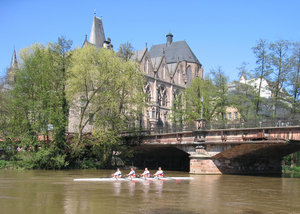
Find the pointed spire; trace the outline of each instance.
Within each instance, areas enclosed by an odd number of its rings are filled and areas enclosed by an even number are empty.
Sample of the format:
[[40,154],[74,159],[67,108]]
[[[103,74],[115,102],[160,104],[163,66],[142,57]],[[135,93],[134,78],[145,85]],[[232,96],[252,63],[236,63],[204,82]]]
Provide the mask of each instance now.
[[15,47],[13,53],[12,57],[11,64],[10,68],[17,68],[18,66],[18,64],[16,54]]
[[93,21],[92,27],[89,40],[90,43],[96,46],[96,48],[102,48],[103,46],[104,40],[105,42],[105,37],[103,28],[102,19],[97,17],[95,14]]

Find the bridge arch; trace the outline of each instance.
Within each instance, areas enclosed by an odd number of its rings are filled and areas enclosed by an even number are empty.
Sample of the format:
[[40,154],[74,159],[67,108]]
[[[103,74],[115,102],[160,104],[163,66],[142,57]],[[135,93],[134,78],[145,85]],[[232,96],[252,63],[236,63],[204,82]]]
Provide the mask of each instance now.
[[157,169],[160,165],[163,169],[168,170],[185,171],[190,172],[189,166],[190,166],[189,154],[183,150],[171,145],[141,145],[134,147],[134,156],[131,160],[130,164],[136,167],[141,168]]

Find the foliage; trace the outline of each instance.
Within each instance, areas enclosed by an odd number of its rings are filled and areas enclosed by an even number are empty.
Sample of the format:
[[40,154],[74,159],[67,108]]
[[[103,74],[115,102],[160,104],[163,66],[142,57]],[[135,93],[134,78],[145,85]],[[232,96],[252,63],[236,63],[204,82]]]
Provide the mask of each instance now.
[[175,96],[175,98],[173,102],[173,106],[171,107],[172,113],[170,117],[172,120],[173,124],[180,125],[180,127],[183,123],[184,115],[184,108],[183,102],[184,102],[183,98],[183,94],[179,92]]
[[[72,149],[75,156],[78,156],[87,143],[92,145],[92,153],[96,152],[102,157],[96,157],[103,160],[105,166],[109,166],[114,152],[121,143],[119,136],[120,132],[126,130],[135,124],[137,116],[142,112],[144,96],[142,89],[144,81],[143,76],[139,68],[138,64],[130,61],[126,61],[120,58],[117,54],[110,50],[102,49],[98,50],[92,46],[88,46],[74,51],[71,67],[68,71],[68,78],[67,95],[71,105],[72,111],[77,112],[80,118],[77,126],[78,135],[75,140],[76,142]],[[85,131],[91,123],[93,128],[92,133],[93,142],[83,140]]]
[[[255,118],[255,103],[253,102],[255,95],[256,92],[254,87],[249,84],[245,82],[243,82],[244,79],[243,79],[238,82],[233,82],[236,86],[236,90],[228,94],[229,103],[231,103],[233,107],[237,108],[242,120],[246,121]],[[246,63],[244,63],[238,68],[239,72],[239,75],[247,80],[247,79],[251,78],[251,76],[246,67]]]
[[262,101],[261,97],[262,87],[262,83],[263,79],[268,79],[271,72],[270,65],[270,57],[267,51],[268,51],[268,45],[266,40],[260,39],[258,41],[256,46],[252,48],[254,54],[256,58],[256,62],[257,66],[254,71],[253,76],[255,79],[259,79],[259,83],[257,88],[256,93],[254,100],[255,104],[255,114],[257,117],[260,109],[261,109],[261,105],[260,107]]
[[285,97],[283,96],[284,90],[283,92],[284,84],[286,84],[287,78],[288,73],[290,73],[291,65],[290,60],[291,60],[288,53],[290,43],[288,41],[284,40],[280,40],[273,43],[271,43],[269,48],[271,52],[270,53],[270,63],[273,69],[272,68],[273,80],[274,84],[270,87],[273,97],[272,95],[274,110],[273,114],[276,118],[276,114],[279,103],[280,100],[284,100]]
[[12,141],[18,139],[20,147],[26,148],[32,152],[31,158],[26,157],[26,160],[33,161],[33,167],[38,167],[37,161],[41,162],[40,167],[44,168],[49,167],[59,168],[50,162],[46,154],[41,152],[51,149],[49,146],[56,147],[55,152],[51,151],[52,161],[55,153],[55,158],[60,159],[67,147],[65,136],[67,121],[67,117],[66,112],[68,112],[64,90],[66,79],[63,71],[68,64],[63,55],[67,54],[61,49],[68,49],[71,42],[60,38],[58,44],[48,44],[48,47],[42,45],[36,44],[28,48],[22,50],[20,54],[21,61],[20,68],[16,73],[16,81],[13,86],[12,90],[9,91],[9,100],[8,105],[10,110],[7,116],[8,123],[6,127],[7,134]]
[[122,44],[120,45],[118,54],[120,58],[121,58],[126,61],[129,61],[133,55],[134,54],[133,50],[134,52],[133,45],[132,47],[131,43],[127,42],[128,43]]
[[[211,120],[214,114],[217,107],[217,101],[215,98],[216,87],[213,85],[212,81],[208,80],[204,80],[200,78],[196,78],[191,82],[191,86],[186,88],[186,89],[184,93],[184,104],[185,102],[184,116],[185,120],[191,122],[197,119],[204,118],[207,120]],[[203,99],[203,102],[200,100]]]
[[3,160],[0,160],[0,169],[3,168],[5,168],[7,165],[7,161]]
[[299,98],[300,92],[300,43],[294,43],[293,48],[293,52],[291,60],[292,69],[288,76],[288,80],[287,82],[288,86],[288,90],[291,95],[289,101],[291,104],[292,105],[291,110],[291,114],[294,115],[298,113],[300,113],[300,102]]
[[[215,93],[215,111],[214,113],[216,114],[217,118],[222,120],[222,121],[226,120],[226,108],[232,105],[229,103],[228,94],[228,79],[225,75],[221,67],[216,68],[218,69],[214,69],[211,71],[212,77],[216,92]],[[220,117],[221,115],[221,119]]]

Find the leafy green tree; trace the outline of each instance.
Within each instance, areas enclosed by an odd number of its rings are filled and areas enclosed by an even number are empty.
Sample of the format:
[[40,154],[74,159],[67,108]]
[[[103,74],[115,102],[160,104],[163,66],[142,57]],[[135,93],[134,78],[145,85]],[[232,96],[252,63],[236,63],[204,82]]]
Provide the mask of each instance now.
[[256,63],[257,67],[255,69],[253,77],[259,80],[257,91],[255,98],[255,114],[257,117],[260,109],[260,105],[262,101],[261,95],[262,89],[262,85],[263,79],[264,79],[268,80],[271,72],[270,67],[270,57],[268,53],[268,45],[266,41],[267,40],[259,39],[255,47],[252,48],[254,54],[256,58]]
[[222,67],[216,67],[218,68],[211,70],[212,78],[215,88],[216,91],[215,96],[215,113],[217,116],[218,118],[218,115],[221,115],[221,120],[226,120],[226,108],[232,104],[229,103],[228,94],[228,79],[225,75],[221,68]]
[[129,61],[133,55],[134,54],[134,50],[132,45],[130,45],[132,44],[128,42],[124,44],[122,44],[120,45],[118,54],[119,56],[120,57],[126,61]]
[[103,152],[102,157],[106,166],[110,165],[113,152],[117,151],[117,147],[121,145],[120,132],[126,130],[135,123],[138,116],[142,111],[143,105],[144,95],[142,91],[144,79],[137,63],[121,59],[117,54],[110,50],[103,49],[97,50],[92,46],[88,46],[84,48],[76,50],[72,57],[72,64],[68,72],[69,79],[68,80],[67,94],[74,113],[79,115],[79,120],[77,124],[77,129],[78,135],[73,148],[74,153],[78,153],[86,145],[84,133],[89,131],[87,128],[92,119],[92,136],[94,140],[93,146],[96,148],[101,148]]
[[[36,44],[28,48],[22,50],[20,55],[21,61],[20,68],[16,74],[16,81],[10,93],[10,113],[9,117],[10,133],[13,139],[18,139],[21,143],[23,148],[27,148],[30,152],[26,153],[26,157],[20,157],[27,159],[30,166],[36,168],[62,168],[69,164],[65,161],[67,144],[65,139],[66,115],[67,110],[64,101],[65,97],[64,93],[64,89],[66,78],[62,66],[64,60],[62,60],[62,53],[59,51],[62,47],[58,44],[49,44],[47,47],[42,45]],[[49,155],[42,155],[46,153]],[[46,164],[41,164],[43,162]]]
[[171,118],[174,125],[178,125],[181,126],[183,125],[184,113],[184,104],[183,93],[178,91],[175,95],[173,102],[173,107],[172,105],[171,110],[172,114],[171,112],[170,118]]
[[272,92],[273,106],[274,106],[273,111],[274,116],[276,117],[278,105],[280,101],[286,100],[287,96],[283,95],[283,90],[287,81],[288,74],[290,73],[291,67],[291,58],[289,55],[289,50],[290,42],[286,40],[280,40],[273,43],[271,43],[269,47],[271,52],[270,53],[270,57],[271,65],[273,69],[272,75],[274,79],[273,83],[273,87],[271,87]]
[[[237,108],[240,114],[242,119],[246,121],[246,120],[253,119],[255,115],[254,114],[255,102],[254,104],[255,91],[254,87],[247,83],[248,82],[238,81],[240,82],[235,82],[236,88],[234,91],[228,94],[230,102],[236,108]],[[247,71],[246,64],[247,63],[243,63],[240,67],[238,67],[239,72],[239,76],[244,78],[247,80],[251,78],[251,74]]]
[[291,96],[290,102],[292,106],[291,109],[291,113],[293,116],[298,113],[300,112],[300,104],[299,100],[300,90],[300,43],[294,43],[293,46],[292,65],[292,69],[288,76],[288,89]]
[[210,80],[204,80],[200,78],[196,78],[191,81],[191,86],[186,88],[184,92],[184,101],[185,105],[184,114],[184,118],[187,122],[191,122],[201,118],[205,119],[209,121],[211,120],[216,110],[217,106],[217,101],[215,97],[216,96],[215,92],[216,88]]

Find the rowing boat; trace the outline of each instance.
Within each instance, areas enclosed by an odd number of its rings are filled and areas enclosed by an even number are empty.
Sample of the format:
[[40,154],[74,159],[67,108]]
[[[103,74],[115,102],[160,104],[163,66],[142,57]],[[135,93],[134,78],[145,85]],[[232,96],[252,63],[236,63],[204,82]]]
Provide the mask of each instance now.
[[175,181],[186,180],[192,180],[195,178],[191,177],[158,177],[154,178],[83,178],[73,179],[73,181],[83,181],[98,182],[105,181],[103,182],[114,181],[155,181],[159,180],[166,181],[177,180]]

